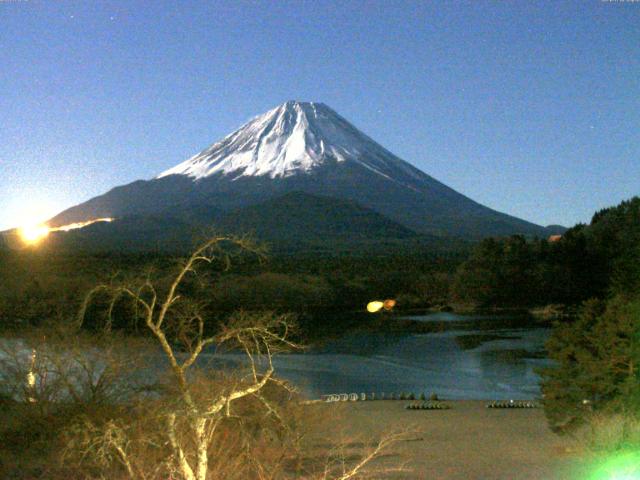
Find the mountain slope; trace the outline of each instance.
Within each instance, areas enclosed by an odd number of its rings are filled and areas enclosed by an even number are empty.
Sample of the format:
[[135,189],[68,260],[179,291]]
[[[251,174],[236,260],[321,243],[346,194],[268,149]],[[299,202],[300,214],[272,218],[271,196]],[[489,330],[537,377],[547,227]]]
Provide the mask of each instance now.
[[346,241],[392,239],[405,239],[418,237],[416,233],[372,210],[352,202],[298,192],[291,192],[286,195],[235,210],[221,217],[214,224],[219,229],[236,233],[251,232],[258,238],[274,241],[288,240],[294,238],[301,241]]
[[353,126],[326,105],[315,103],[289,102],[253,119],[236,131],[193,157],[148,181],[139,181],[120,187],[63,212],[50,221],[54,226],[95,218],[170,212],[180,218],[196,205],[208,205],[227,211],[259,203],[295,191],[347,200],[371,209],[419,233],[476,238],[494,235],[520,234],[546,236],[544,227],[489,209],[455,191],[392,154]]
[[192,245],[192,241],[207,230],[239,235],[248,234],[258,241],[270,243],[276,250],[285,248],[289,250],[353,250],[364,243],[371,249],[385,249],[385,243],[411,241],[427,244],[435,239],[422,236],[372,210],[349,201],[297,192],[292,192],[283,196],[225,212],[213,208],[209,205],[194,205],[187,211],[181,211],[182,215],[167,211],[150,214],[126,216],[108,224],[98,224],[67,232],[53,232],[47,243],[53,250],[92,251],[188,250]]

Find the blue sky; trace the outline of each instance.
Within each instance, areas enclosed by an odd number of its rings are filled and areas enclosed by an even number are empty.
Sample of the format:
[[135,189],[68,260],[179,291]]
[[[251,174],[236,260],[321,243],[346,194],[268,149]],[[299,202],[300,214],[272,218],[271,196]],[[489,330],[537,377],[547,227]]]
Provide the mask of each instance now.
[[441,181],[485,205],[540,224],[587,222],[594,211],[640,193],[640,3],[627,1],[536,2],[532,1],[414,2],[388,1],[331,2],[327,1],[264,2],[116,1],[12,1],[0,1],[0,229],[16,225],[31,215],[47,216],[132,180],[153,177],[231,132],[251,117],[290,99],[324,102],[391,151]]

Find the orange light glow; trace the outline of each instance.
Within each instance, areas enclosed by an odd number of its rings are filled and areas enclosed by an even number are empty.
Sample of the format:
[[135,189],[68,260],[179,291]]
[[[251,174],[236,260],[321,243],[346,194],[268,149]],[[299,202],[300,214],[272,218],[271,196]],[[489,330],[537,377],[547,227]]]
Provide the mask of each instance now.
[[78,222],[58,227],[52,228],[51,231],[67,231],[82,228],[97,222],[112,222],[114,219],[110,217],[105,217],[103,218],[99,218],[83,222]]
[[383,308],[388,311],[392,310],[395,306],[396,304],[396,300],[392,299],[388,299],[383,302]]
[[24,243],[28,245],[32,245],[38,243],[49,235],[50,231],[49,227],[43,224],[35,224],[33,225],[28,225],[24,226],[19,229],[19,233]]
[[109,217],[105,217],[82,222],[78,222],[56,227],[50,227],[43,223],[26,225],[18,229],[18,232],[24,244],[29,245],[34,245],[40,242],[48,236],[51,232],[62,231],[66,232],[72,230],[79,229],[98,222],[110,222],[115,219]]

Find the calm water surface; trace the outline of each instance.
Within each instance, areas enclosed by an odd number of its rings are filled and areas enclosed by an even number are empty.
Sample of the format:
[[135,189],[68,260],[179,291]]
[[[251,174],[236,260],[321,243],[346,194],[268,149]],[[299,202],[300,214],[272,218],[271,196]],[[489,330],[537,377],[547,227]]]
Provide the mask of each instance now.
[[[550,332],[549,328],[541,327],[528,318],[488,316],[464,316],[448,313],[438,313],[420,316],[388,318],[389,322],[408,319],[420,322],[429,322],[432,333],[353,332],[302,353],[284,354],[274,357],[276,374],[296,384],[307,397],[318,398],[323,394],[374,392],[378,395],[405,392],[419,394],[436,393],[443,398],[458,399],[530,399],[540,396],[539,378],[534,369],[551,363],[545,357],[544,344]],[[219,369],[236,367],[247,362],[243,354],[214,354],[204,351],[198,361],[201,367]],[[153,369],[143,372],[150,382],[166,365],[166,359],[158,353]],[[30,349],[24,347],[25,361],[29,360]]]
[[378,332],[351,333],[301,354],[279,355],[274,361],[278,375],[295,383],[307,396],[314,398],[331,393],[372,392],[389,394],[393,392],[436,393],[441,397],[455,399],[530,399],[540,396],[539,378],[534,369],[550,364],[544,353],[544,343],[550,332],[550,328],[541,328],[527,318],[488,316],[463,316],[450,313],[436,313],[427,315],[401,318],[427,322],[437,322],[439,332],[423,334],[394,334]]

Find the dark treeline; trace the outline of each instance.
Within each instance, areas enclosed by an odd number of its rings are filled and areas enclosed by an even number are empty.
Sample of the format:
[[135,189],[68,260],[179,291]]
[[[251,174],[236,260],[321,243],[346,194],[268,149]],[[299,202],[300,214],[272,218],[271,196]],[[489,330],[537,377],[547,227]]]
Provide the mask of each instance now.
[[640,271],[640,198],[636,197],[617,206],[596,212],[589,225],[580,224],[570,229],[558,239],[551,241],[546,239],[528,240],[520,236],[498,239],[486,239],[479,243],[470,256],[457,270],[451,292],[455,300],[480,306],[515,307],[543,305],[555,303],[578,304],[590,298],[603,298],[613,289],[617,291],[636,291],[639,285]]
[[[346,321],[349,314],[363,311],[368,301],[383,298],[397,298],[404,309],[445,305],[448,301],[449,287],[455,269],[469,253],[463,248],[447,252],[386,250],[368,254],[323,255],[302,252],[290,255],[271,253],[260,259],[251,255],[233,257],[230,270],[225,270],[223,264],[210,266],[208,283],[195,280],[187,286],[190,295],[211,305],[211,316],[223,316],[237,310],[266,310],[297,313],[303,325],[313,331],[323,316],[329,315],[333,323]],[[175,271],[179,256],[151,254],[131,254],[76,255],[45,252],[35,249],[0,252],[0,323],[4,328],[40,325],[48,320],[73,318],[87,292],[97,284],[143,276],[148,276],[161,283]],[[115,324],[126,327],[130,312],[123,304],[114,310]]]
[[18,326],[37,326],[52,320],[71,318],[75,315],[85,294],[98,283],[107,282],[114,276],[165,268],[176,263],[173,259],[156,257],[151,255],[115,255],[111,254],[89,256],[81,255],[56,255],[35,249],[23,250],[0,250],[0,326],[4,328]]

